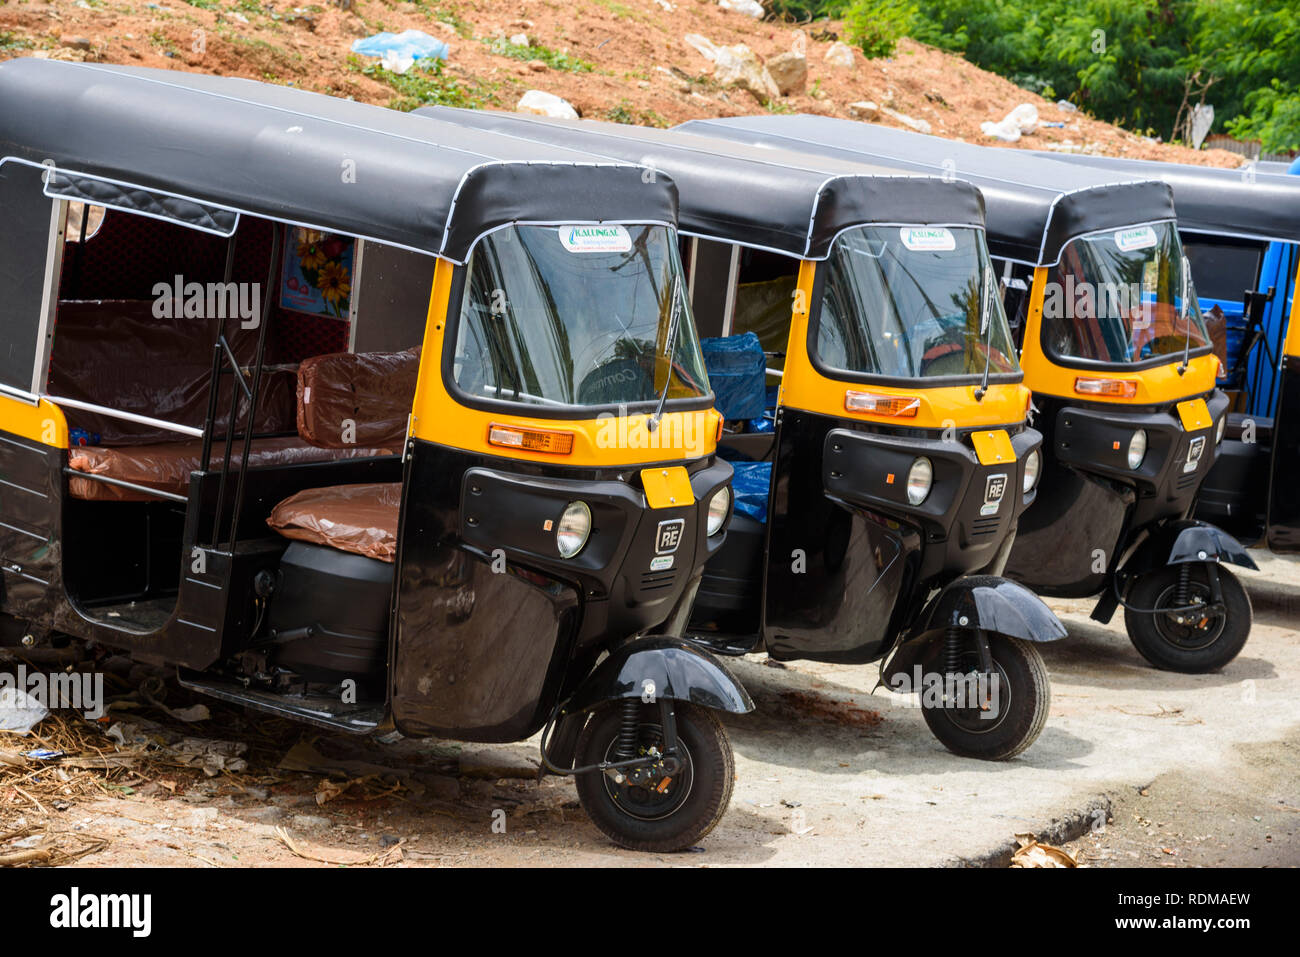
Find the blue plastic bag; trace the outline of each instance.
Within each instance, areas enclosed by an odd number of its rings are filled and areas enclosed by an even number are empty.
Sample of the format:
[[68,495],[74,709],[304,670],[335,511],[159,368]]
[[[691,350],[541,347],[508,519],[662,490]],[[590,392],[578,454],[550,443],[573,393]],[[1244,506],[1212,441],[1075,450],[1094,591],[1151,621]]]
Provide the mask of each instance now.
[[734,473],[732,483],[732,490],[735,501],[735,512],[749,516],[760,522],[766,523],[768,497],[770,489],[772,462],[732,462]]
[[388,54],[398,58],[409,58],[415,60],[426,58],[447,59],[450,50],[446,43],[422,31],[409,29],[398,34],[385,31],[353,42],[351,48],[352,52],[370,56],[383,57]]
[[715,406],[727,420],[762,419],[766,406],[766,361],[759,337],[750,331],[741,335],[722,338],[706,338],[701,340],[701,347],[710,381],[715,394]]

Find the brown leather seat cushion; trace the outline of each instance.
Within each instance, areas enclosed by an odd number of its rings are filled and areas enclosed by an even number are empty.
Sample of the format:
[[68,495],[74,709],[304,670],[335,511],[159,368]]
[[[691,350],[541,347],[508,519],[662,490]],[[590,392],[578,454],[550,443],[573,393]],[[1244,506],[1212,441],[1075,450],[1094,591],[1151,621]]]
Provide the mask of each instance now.
[[353,445],[400,446],[404,439],[415,390],[419,364],[419,348],[413,348],[402,352],[340,353],[316,356],[303,360],[298,369],[297,404],[297,424],[299,435],[313,444],[329,448],[347,448]]
[[395,558],[402,483],[381,483],[333,486],[303,490],[280,502],[272,512],[267,524],[286,537],[327,546],[391,563]]
[[[74,447],[69,450],[69,466],[77,471],[106,476],[177,494],[186,494],[192,472],[201,467],[202,442],[196,439],[183,441],[119,447],[94,446]],[[297,436],[254,439],[248,464],[250,468],[323,462],[349,458],[361,458],[397,454],[396,449],[366,448],[328,449],[310,445]],[[100,501],[157,501],[146,494],[96,481],[70,476],[69,491],[73,498]],[[213,442],[211,461],[212,467],[220,467],[224,457],[224,441]],[[233,449],[233,464],[237,466],[242,456],[242,442],[236,439]]]

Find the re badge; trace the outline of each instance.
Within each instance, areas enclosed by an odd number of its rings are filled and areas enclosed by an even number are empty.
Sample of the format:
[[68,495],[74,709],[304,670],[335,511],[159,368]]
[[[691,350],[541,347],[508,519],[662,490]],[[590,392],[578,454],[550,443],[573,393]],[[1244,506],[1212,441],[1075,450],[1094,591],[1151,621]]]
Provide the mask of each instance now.
[[980,510],[981,516],[987,516],[997,514],[1006,489],[1008,476],[1005,472],[987,476],[984,502]]
[[657,554],[661,555],[670,554],[676,551],[679,546],[684,529],[685,519],[679,519],[666,520],[659,523],[657,531],[655,549]]
[[1206,436],[1197,436],[1190,441],[1188,452],[1187,459],[1183,469],[1184,473],[1190,473],[1196,470],[1206,445]]

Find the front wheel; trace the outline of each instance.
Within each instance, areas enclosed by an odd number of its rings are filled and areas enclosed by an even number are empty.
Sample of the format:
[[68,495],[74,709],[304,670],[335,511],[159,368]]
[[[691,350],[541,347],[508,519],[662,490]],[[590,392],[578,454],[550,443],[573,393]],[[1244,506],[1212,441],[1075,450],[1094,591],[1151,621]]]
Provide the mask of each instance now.
[[[1006,760],[1026,750],[1038,737],[1046,721],[1050,705],[1050,686],[1046,667],[1037,649],[1026,641],[998,634],[989,634],[988,639],[994,668],[988,680],[978,674],[979,654],[973,647],[962,655],[964,671],[955,674],[967,680],[964,685],[946,687],[942,697],[927,688],[922,691],[923,716],[931,731],[948,750],[958,755],[988,760]],[[951,682],[950,676],[937,676]]]
[[1191,563],[1169,566],[1150,572],[1137,579],[1129,589],[1127,602],[1139,609],[1181,608],[1186,610],[1151,613],[1125,608],[1125,626],[1132,642],[1145,659],[1157,668],[1184,673],[1200,673],[1218,670],[1234,659],[1243,648],[1251,629],[1253,614],[1249,597],[1238,579],[1222,565],[1216,565],[1222,599],[1221,610],[1210,611],[1211,594],[1208,565]]
[[[671,852],[695,845],[717,825],[730,801],[734,778],[734,757],[724,729],[713,711],[675,701],[675,718],[680,766],[673,775],[648,774],[635,781],[626,771],[619,782],[612,772],[590,771],[577,776],[576,785],[581,803],[596,826],[619,845],[638,851]],[[601,706],[592,714],[580,734],[577,745],[578,766],[623,760],[630,748],[633,757],[650,756],[652,749],[664,750],[660,705],[638,704],[636,741],[619,741],[624,725],[624,701],[611,701]]]

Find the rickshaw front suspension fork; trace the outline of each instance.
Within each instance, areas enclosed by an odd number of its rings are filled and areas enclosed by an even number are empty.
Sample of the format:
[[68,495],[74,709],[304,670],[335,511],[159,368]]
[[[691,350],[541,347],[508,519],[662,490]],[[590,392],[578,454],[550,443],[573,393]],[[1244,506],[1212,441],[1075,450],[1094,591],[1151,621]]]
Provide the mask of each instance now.
[[1120,574],[1115,575],[1112,580],[1112,586],[1116,602],[1127,610],[1140,614],[1163,615],[1174,615],[1198,613],[1221,613],[1223,609],[1223,599],[1217,562],[1204,562],[1210,594],[1209,603],[1197,604],[1191,603],[1191,569],[1195,562],[1185,562],[1178,565],[1178,579],[1175,586],[1174,597],[1175,604],[1169,607],[1151,609],[1138,607],[1129,603],[1121,594]]
[[660,711],[662,734],[662,750],[656,754],[636,755],[639,736],[641,698],[622,699],[622,720],[616,741],[615,756],[618,760],[602,762],[570,769],[557,766],[549,759],[548,748],[552,730],[563,709],[563,704],[557,706],[543,728],[541,740],[541,763],[539,778],[543,772],[569,776],[598,771],[602,773],[619,772],[625,769],[647,769],[653,773],[656,765],[661,765],[661,774],[674,776],[680,768],[678,753],[675,713],[672,699],[662,697],[657,701]]
[[972,632],[955,626],[950,626],[945,633],[942,655],[942,672],[946,678],[959,679],[966,673],[962,666],[963,657],[967,649],[967,635],[973,637],[979,660],[979,670],[982,678],[986,681],[992,680],[994,668],[989,641],[985,631],[977,629]]

